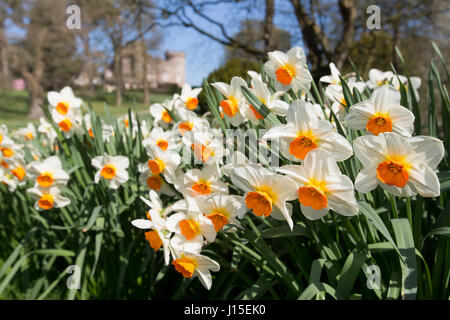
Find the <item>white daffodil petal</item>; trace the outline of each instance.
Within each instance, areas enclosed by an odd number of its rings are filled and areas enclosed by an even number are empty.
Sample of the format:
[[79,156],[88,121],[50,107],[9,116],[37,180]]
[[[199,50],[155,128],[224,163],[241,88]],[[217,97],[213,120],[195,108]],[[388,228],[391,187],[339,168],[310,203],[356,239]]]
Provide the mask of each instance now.
[[426,197],[438,197],[440,194],[440,187],[439,180],[435,172],[431,168],[424,164],[422,165],[413,167],[408,171],[409,178],[414,185],[417,191],[421,196]]
[[309,206],[305,206],[302,203],[301,207],[301,210],[305,217],[309,219],[310,220],[317,220],[323,217],[329,212],[329,208],[324,208],[320,210],[316,210]]
[[375,162],[380,162],[384,160],[387,152],[387,147],[385,139],[378,136],[363,136],[355,139],[353,143],[354,151],[356,156],[360,161],[361,163],[365,164],[369,164]]
[[151,229],[153,226],[152,222],[150,220],[144,219],[136,219],[131,222],[133,226],[134,226],[140,229]]
[[379,181],[377,177],[377,174],[376,169],[377,165],[375,163],[374,165],[363,168],[358,174],[358,175],[355,181],[355,189],[363,193],[367,193],[371,191],[377,187]]
[[435,169],[442,160],[444,156],[445,152],[444,146],[442,141],[436,138],[427,136],[416,136],[409,139],[409,143],[413,148],[414,152],[420,155],[422,159],[431,169]]

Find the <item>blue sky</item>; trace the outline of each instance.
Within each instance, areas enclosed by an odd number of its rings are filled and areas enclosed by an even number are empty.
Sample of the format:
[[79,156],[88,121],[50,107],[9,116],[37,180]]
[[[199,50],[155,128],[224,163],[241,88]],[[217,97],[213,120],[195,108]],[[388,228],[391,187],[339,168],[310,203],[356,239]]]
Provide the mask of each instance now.
[[[174,51],[183,51],[186,55],[186,81],[193,86],[197,86],[201,85],[203,78],[207,77],[212,71],[220,66],[224,61],[224,47],[217,42],[199,33],[193,29],[180,26],[171,26],[162,29],[163,41],[159,49],[156,54],[162,57],[165,50]],[[254,0],[250,9],[244,7],[238,3],[226,4],[224,3],[207,7],[205,13],[215,20],[223,23],[226,27],[227,32],[231,35],[239,30],[240,22],[245,19],[264,19],[264,0]],[[276,0],[277,9],[274,21],[276,26],[292,31],[292,45],[301,45],[301,38],[299,41],[298,30],[295,19],[291,14],[292,19],[288,18],[280,12],[291,8],[286,0]],[[195,23],[211,32],[216,36],[220,36],[220,30],[209,23],[196,17],[192,12],[188,12],[188,16],[194,19]],[[20,38],[24,36],[24,31],[17,27],[9,21],[7,25],[7,33],[10,38]],[[108,45],[102,49],[108,51]]]
[[[192,85],[201,85],[202,79],[206,77],[223,63],[224,51],[224,47],[220,44],[199,33],[193,29],[180,26],[175,26],[163,29],[164,41],[160,48],[161,54],[166,50],[179,51],[184,51],[186,54],[186,81]],[[264,8],[263,6],[252,12],[245,10],[240,10],[239,5],[234,4],[230,5],[226,4],[220,4],[210,8],[206,13],[211,17],[218,21],[224,22],[228,33],[232,34],[239,31],[239,23],[246,18],[257,19],[262,19],[264,14]],[[286,23],[296,26],[296,20],[286,21],[286,16],[278,13],[275,17],[275,25],[282,28],[286,27]],[[200,20],[194,20],[202,27],[206,27],[216,35],[220,35],[220,31],[207,22]],[[292,45],[299,44],[299,37],[293,33],[293,41]],[[283,1],[277,1],[277,6],[282,6],[286,9],[287,2]],[[264,4],[264,1],[255,0],[255,4]]]

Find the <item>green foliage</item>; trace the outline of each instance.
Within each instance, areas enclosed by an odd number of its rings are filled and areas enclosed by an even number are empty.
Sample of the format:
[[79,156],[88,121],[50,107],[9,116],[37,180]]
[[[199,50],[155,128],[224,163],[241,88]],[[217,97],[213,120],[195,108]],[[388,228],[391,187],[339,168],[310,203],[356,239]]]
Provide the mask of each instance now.
[[[248,19],[241,22],[240,31],[234,34],[233,38],[237,39],[241,42],[254,48],[264,51],[264,21]],[[288,31],[275,27],[274,26],[272,36],[273,48],[274,50],[287,51],[291,48],[291,35]],[[255,60],[255,56],[238,48],[230,47],[226,47],[225,56],[225,61],[236,58],[251,60]]]
[[[358,68],[362,75],[366,75],[371,68],[375,68],[381,70],[388,70],[394,57],[394,43],[391,35],[381,30],[375,30],[367,33],[362,33],[359,39],[351,46],[349,56],[351,60]],[[344,72],[349,72],[353,71],[351,66],[348,63],[344,68]]]
[[[162,252],[155,253],[145,241],[143,232],[132,227],[130,223],[133,219],[143,218],[147,209],[138,196],[147,196],[148,190],[138,183],[137,164],[147,161],[139,126],[136,138],[132,138],[132,121],[129,130],[115,123],[115,133],[110,143],[102,143],[100,119],[89,106],[94,137],[84,134],[66,140],[58,129],[59,150],[54,151],[72,177],[63,192],[73,201],[70,206],[41,213],[34,210],[32,201],[25,191],[30,184],[20,187],[19,192],[10,193],[4,185],[0,186],[0,202],[0,298],[21,299],[317,299],[448,299],[450,294],[450,190],[449,186],[450,168],[447,154],[438,166],[441,194],[433,198],[414,197],[400,198],[390,196],[380,188],[366,194],[357,194],[360,213],[352,218],[331,213],[319,220],[310,221],[301,213],[299,201],[292,201],[293,231],[286,227],[285,222],[248,214],[241,219],[242,227],[235,232],[219,232],[215,242],[208,245],[202,252],[220,263],[221,271],[213,274],[213,286],[209,292],[197,281],[183,278],[170,266],[164,266]],[[112,155],[126,155],[130,160],[130,181],[116,191],[93,182],[95,171],[90,163],[91,159],[105,151]],[[450,101],[439,72],[433,62],[428,83],[429,96],[421,98],[428,107],[428,113],[441,109],[439,117],[430,116],[433,135],[444,140],[450,125]],[[229,127],[227,120],[221,118],[218,107],[219,93],[205,81],[203,88],[206,105],[217,122],[224,133]],[[242,90],[245,96],[259,113],[274,125],[281,120],[248,90]],[[69,290],[66,285],[68,266],[76,264],[81,268],[81,290]],[[347,107],[369,97],[370,92],[352,92],[341,78]],[[341,170],[354,179],[360,165],[354,157],[340,164]],[[380,269],[379,288],[368,287],[367,280],[372,275],[368,269],[374,265]],[[349,130],[332,114],[338,130],[351,141],[362,133]],[[313,82],[310,98],[324,107],[326,97]],[[414,99],[404,99],[406,106],[418,116],[419,110]],[[51,152],[35,140],[32,145],[46,157]],[[291,90],[282,97],[288,102],[298,98]],[[178,198],[165,196],[161,198],[165,204],[174,202]],[[106,105],[104,121],[114,122]],[[27,153],[27,162],[32,160],[31,154]]]
[[245,79],[249,78],[247,71],[252,70],[258,72],[260,72],[259,64],[257,62],[245,59],[236,58],[227,61],[224,65],[213,71],[207,78],[208,83],[215,82],[222,82],[229,83],[232,77],[236,76],[241,77]]

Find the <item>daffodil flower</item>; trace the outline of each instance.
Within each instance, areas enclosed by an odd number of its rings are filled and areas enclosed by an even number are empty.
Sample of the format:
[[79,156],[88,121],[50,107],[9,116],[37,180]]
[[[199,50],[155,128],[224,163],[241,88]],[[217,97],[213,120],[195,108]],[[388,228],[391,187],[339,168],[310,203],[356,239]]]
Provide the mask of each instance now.
[[[140,198],[150,209],[155,211],[163,218],[167,217],[168,214],[172,211],[172,207],[170,206],[165,208],[162,201],[158,195],[154,190],[150,190],[149,193],[149,200],[141,196]],[[151,220],[149,216],[148,215],[149,220]]]
[[[407,91],[412,90],[409,86],[408,80],[406,76],[398,75],[398,77],[393,75],[392,84],[399,92],[401,89],[400,83],[404,84],[403,85]],[[418,101],[420,100],[420,96],[419,95],[418,90],[421,85],[421,79],[418,77],[410,77],[410,79],[412,87],[416,100]],[[410,105],[411,103],[411,98],[410,94],[407,94],[407,98]]]
[[179,251],[175,251],[174,255],[174,259],[171,264],[175,267],[175,270],[182,274],[183,277],[187,278],[198,277],[200,281],[204,286],[208,290],[210,290],[212,283],[212,277],[210,271],[216,272],[220,270],[220,265],[215,261],[207,256],[196,253]]
[[194,88],[194,89],[188,84],[184,84],[182,88],[180,96],[178,101],[181,101],[183,107],[189,110],[195,110],[197,106],[199,101],[198,100],[198,96],[201,92],[203,88]]
[[177,109],[177,114],[180,119],[181,120],[174,125],[174,133],[176,132],[183,136],[186,132],[191,131],[198,131],[205,130],[209,129],[209,122],[205,119],[198,117],[195,112],[189,111],[183,108]]
[[114,189],[118,189],[120,186],[128,181],[129,177],[127,169],[129,166],[129,159],[124,156],[115,156],[117,157],[110,156],[105,153],[104,156],[98,156],[92,159],[91,162],[92,166],[98,170],[95,176],[95,183],[99,183],[101,179],[108,184],[110,188]]
[[[279,98],[285,92],[279,91],[273,94],[270,91],[266,85],[260,80],[256,79],[252,79],[251,83],[252,87],[250,90],[257,99],[258,99],[272,112],[279,115],[286,115],[289,107],[289,104],[277,98]],[[250,104],[246,104],[243,108],[243,114],[250,120],[257,125],[259,121],[265,118]],[[269,124],[267,122],[266,126]]]
[[242,78],[238,77],[233,77],[229,85],[225,83],[221,82],[212,83],[211,85],[221,92],[225,98],[220,102],[220,106],[225,114],[229,117],[230,123],[234,126],[239,126],[245,119],[242,113],[242,108],[246,102],[241,90],[241,86],[247,87],[246,82]]
[[188,207],[186,212],[178,212],[171,215],[167,218],[166,226],[168,230],[175,233],[171,241],[171,245],[177,250],[193,252],[198,252],[202,249],[204,239],[209,242],[213,242],[216,237],[216,231],[213,222],[199,211],[198,207],[194,200],[189,197],[185,197],[188,202]]
[[8,169],[15,178],[19,181],[19,185],[21,185],[25,184],[25,179],[27,176],[27,166],[23,158],[17,158],[13,160],[15,161],[8,161],[9,165]]
[[36,136],[36,129],[32,123],[29,123],[28,122],[27,127],[21,128],[15,131],[12,135],[22,137],[26,140],[28,141],[34,139]]
[[76,97],[70,87],[66,86],[59,92],[53,91],[47,92],[47,98],[50,105],[51,106],[50,111],[52,112],[53,110],[60,115],[64,117],[71,111],[75,109],[79,109],[82,103],[83,103],[81,99]]
[[37,185],[44,188],[48,188],[57,185],[66,185],[69,179],[69,175],[65,172],[62,166],[61,160],[56,156],[52,156],[41,162],[33,162],[29,164],[27,170],[29,178],[34,179]]
[[138,179],[140,184],[146,186],[149,190],[153,190],[159,194],[165,194],[174,197],[175,193],[170,186],[164,179],[161,175],[152,173],[147,164],[138,166],[140,174]]
[[390,83],[394,76],[394,75],[391,71],[383,72],[377,69],[370,69],[368,74],[369,80],[365,82],[368,88],[374,89],[380,86],[386,85]]
[[[343,91],[343,86],[339,85],[332,84],[327,86],[325,90],[326,95],[330,99],[332,104],[331,109],[338,117],[341,122],[345,122],[345,116],[347,113],[348,108],[347,103],[345,99]],[[348,80],[347,85],[352,94],[355,87],[360,93],[364,90],[365,84],[362,82],[356,82],[352,80]]]
[[245,192],[243,199],[248,210],[252,210],[255,215],[267,217],[270,216],[278,220],[286,220],[291,229],[293,228],[293,222],[291,217],[292,213],[292,209],[289,204],[289,209],[286,202],[296,198],[296,183],[290,178],[272,172],[265,168],[254,165],[245,165],[234,170],[231,175],[231,180],[236,187]]
[[177,135],[171,130],[164,131],[161,127],[154,127],[149,134],[143,141],[142,143],[144,147],[153,146],[160,148],[163,151],[174,151],[178,152],[181,147],[181,141]]
[[21,148],[21,146],[17,144],[7,136],[3,136],[2,141],[0,144],[0,159],[2,159],[2,162],[7,161],[14,161],[17,157],[23,158],[23,154]]
[[335,159],[328,151],[317,149],[309,152],[302,166],[294,165],[287,165],[280,168],[277,171],[285,174],[292,179],[298,184],[297,197],[301,205],[302,212],[308,219],[313,220],[319,219],[326,215],[330,209],[344,216],[352,216],[357,214],[359,210],[357,202],[354,195],[354,189],[352,181],[346,176],[341,173]]
[[240,226],[240,222],[236,219],[246,213],[242,211],[243,204],[236,196],[220,194],[214,194],[208,197],[196,197],[195,199],[200,212],[212,221],[216,232],[219,232],[222,228],[230,223],[237,226]]
[[351,107],[347,116],[347,124],[349,128],[356,130],[361,130],[365,129],[369,132],[375,135],[385,132],[395,132],[404,136],[411,136],[414,129],[414,122],[415,118],[413,113],[406,108],[400,105],[400,94],[393,86],[387,85],[375,89],[369,100],[356,104]]
[[157,103],[150,106],[149,111],[154,120],[153,126],[160,126],[164,128],[168,128],[169,124],[173,123],[173,120],[167,110],[171,111],[175,111],[174,105],[174,101],[172,100],[166,100],[161,103],[162,104]]
[[337,68],[335,64],[331,62],[329,65],[331,73],[331,75],[327,75],[323,76],[320,78],[320,82],[324,82],[330,84],[336,85],[340,85],[341,80],[340,79],[340,72]]
[[403,197],[413,196],[418,193],[424,197],[435,197],[440,195],[440,183],[434,170],[442,159],[444,155],[444,147],[441,140],[431,137],[425,136],[405,137],[393,132],[388,132],[373,136],[361,136],[354,140],[354,146],[355,154],[360,161],[364,166],[363,170],[358,174],[355,183],[355,187],[358,191],[366,193],[376,188],[378,184],[387,191],[395,195]]
[[217,164],[212,164],[210,165],[206,165],[202,170],[198,169],[192,169],[183,174],[179,175],[175,181],[174,184],[177,190],[178,190],[182,193],[192,197],[201,196],[206,196],[217,193],[226,194],[228,193],[228,188],[225,183],[220,180],[221,173]]
[[286,53],[280,51],[268,52],[269,60],[264,64],[264,68],[268,76],[275,80],[275,89],[278,90],[286,91],[292,88],[295,91],[301,90],[304,91],[309,91],[312,81],[312,77],[306,66],[306,58],[303,49],[297,46],[292,48]]
[[50,145],[53,146],[57,136],[56,132],[53,127],[46,119],[41,117],[40,120],[40,124],[37,130],[40,134],[42,134],[46,136]]
[[223,156],[226,155],[227,150],[224,147],[223,142],[220,136],[214,135],[208,130],[200,130],[196,131],[187,131],[182,138],[183,144],[187,147],[192,150],[196,162],[205,164],[222,163],[223,161]]
[[175,172],[177,168],[181,162],[181,157],[177,152],[171,151],[163,151],[158,147],[147,145],[146,149],[149,160],[145,163],[141,165],[142,169],[141,172],[143,172],[145,167],[149,169],[153,175],[158,175],[163,174],[166,179],[171,184],[176,177]]
[[34,200],[36,200],[34,207],[36,210],[41,211],[49,210],[53,208],[59,208],[67,206],[71,203],[69,199],[61,195],[61,189],[57,186],[53,186],[48,188],[44,188],[38,185],[36,187],[28,189],[27,191]]
[[314,110],[311,104],[305,101],[296,100],[290,105],[287,117],[287,124],[273,127],[263,136],[262,140],[269,140],[280,139],[280,150],[283,155],[290,160],[298,162],[304,160],[307,154],[312,150],[318,148],[323,149],[331,153],[339,162],[348,159],[353,153],[350,143],[342,136],[335,132],[330,122],[318,119],[317,114]]
[[82,134],[83,132],[81,111],[79,109],[75,109],[71,108],[68,112],[63,114],[59,112],[55,109],[53,109],[51,114],[54,122],[56,123],[66,138],[71,138],[75,133]]
[[[166,219],[153,207],[148,213],[148,219],[137,219],[132,221],[132,225],[140,229],[152,229],[145,232],[145,238],[148,242],[151,247],[155,252],[159,250],[163,246],[165,264],[168,265],[170,260],[170,239],[171,233],[166,227]],[[154,193],[152,197],[155,198],[156,193]],[[146,198],[140,198],[144,200]]]

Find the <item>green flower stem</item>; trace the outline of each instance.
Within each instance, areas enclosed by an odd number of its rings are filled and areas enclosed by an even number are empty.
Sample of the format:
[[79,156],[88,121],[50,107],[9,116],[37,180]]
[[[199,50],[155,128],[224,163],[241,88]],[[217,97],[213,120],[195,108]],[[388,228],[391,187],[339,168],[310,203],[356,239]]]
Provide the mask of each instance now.
[[395,219],[398,219],[399,218],[398,211],[396,203],[395,196],[391,194],[389,194],[392,210],[393,214]]
[[347,230],[351,233],[354,238],[356,242],[360,242],[361,240],[361,239],[358,233],[349,219],[344,219],[345,223],[345,226]]
[[406,207],[407,217],[409,221],[411,229],[412,231],[413,229],[412,215],[411,204],[411,199],[412,198],[408,197],[406,199]]

